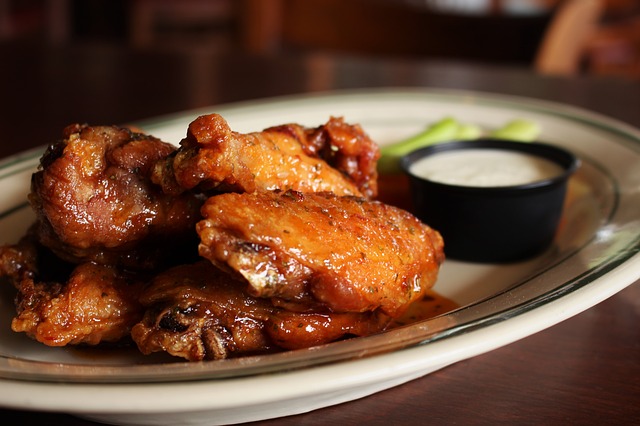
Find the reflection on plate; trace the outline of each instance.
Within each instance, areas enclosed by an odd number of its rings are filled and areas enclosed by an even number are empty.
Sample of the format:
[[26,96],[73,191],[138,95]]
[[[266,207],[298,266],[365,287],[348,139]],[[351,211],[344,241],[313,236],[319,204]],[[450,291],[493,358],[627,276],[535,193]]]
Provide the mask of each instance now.
[[[184,136],[188,123],[199,114],[216,111],[224,116],[235,131],[248,132],[291,121],[315,127],[331,115],[344,116],[348,122],[359,123],[379,143],[390,142],[421,130],[426,124],[448,115],[486,127],[497,127],[512,118],[521,117],[541,123],[544,141],[564,146],[579,155],[584,165],[571,180],[562,224],[552,248],[529,261],[505,265],[473,264],[446,260],[435,290],[462,306],[454,312],[378,335],[335,343],[316,348],[273,355],[200,363],[176,362],[163,357],[146,357],[133,352],[111,352],[45,347],[9,330],[13,310],[11,288],[5,285],[0,293],[0,406],[65,412],[115,424],[182,424],[188,418],[190,424],[236,423],[296,414],[365,396],[416,378],[456,362],[494,349],[558,323],[592,306],[640,278],[640,190],[640,131],[613,120],[571,107],[511,97],[416,89],[344,92],[324,95],[286,98],[191,111],[136,124],[145,131],[175,144]],[[3,243],[17,241],[33,218],[26,202],[29,180],[42,152],[37,150],[0,162],[0,227]]]

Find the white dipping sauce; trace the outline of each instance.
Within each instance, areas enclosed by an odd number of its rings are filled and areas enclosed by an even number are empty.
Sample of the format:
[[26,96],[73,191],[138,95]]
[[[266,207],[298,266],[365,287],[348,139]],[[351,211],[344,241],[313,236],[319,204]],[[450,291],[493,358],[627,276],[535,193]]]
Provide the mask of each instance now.
[[445,151],[420,159],[410,166],[410,172],[414,175],[435,182],[461,186],[484,187],[495,187],[521,185],[552,178],[562,174],[564,170],[559,164],[538,156],[522,152],[497,149],[486,149],[476,148],[461,150]]

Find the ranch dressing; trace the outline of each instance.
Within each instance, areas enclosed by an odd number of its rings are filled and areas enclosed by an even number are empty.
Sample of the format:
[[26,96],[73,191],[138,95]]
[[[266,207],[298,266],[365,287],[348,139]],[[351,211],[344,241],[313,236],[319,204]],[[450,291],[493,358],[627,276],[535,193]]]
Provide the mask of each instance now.
[[478,148],[472,149],[447,151],[435,154],[416,161],[410,168],[410,172],[414,175],[435,182],[461,186],[484,187],[495,187],[521,185],[548,179],[562,174],[564,170],[559,164],[541,157],[517,151]]

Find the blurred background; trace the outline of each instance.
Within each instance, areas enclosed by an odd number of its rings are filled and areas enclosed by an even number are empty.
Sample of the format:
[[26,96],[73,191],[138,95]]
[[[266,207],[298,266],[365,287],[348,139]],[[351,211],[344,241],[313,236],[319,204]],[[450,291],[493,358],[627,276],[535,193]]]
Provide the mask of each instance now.
[[531,67],[542,73],[567,75],[585,73],[640,79],[640,0],[131,0],[0,0],[0,43],[67,45],[86,43],[109,44],[134,49],[199,49],[214,51],[240,50],[259,55],[283,54],[300,51],[369,56],[385,56],[484,62]]

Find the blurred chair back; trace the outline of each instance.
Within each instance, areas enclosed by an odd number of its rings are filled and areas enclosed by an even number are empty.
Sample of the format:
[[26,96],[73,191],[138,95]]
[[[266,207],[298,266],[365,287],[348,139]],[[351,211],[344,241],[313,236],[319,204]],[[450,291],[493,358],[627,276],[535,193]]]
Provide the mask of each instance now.
[[579,73],[589,40],[596,30],[604,10],[603,0],[565,0],[558,7],[543,38],[535,58],[534,67],[536,71],[543,74],[558,75],[570,75]]
[[[165,44],[160,35],[174,28],[181,28],[187,33],[207,23],[226,22],[237,19],[237,35],[240,48],[251,53],[268,54],[285,51],[327,51],[364,55],[409,56],[434,59],[449,59],[533,66],[536,71],[546,74],[570,75],[580,71],[589,38],[595,31],[607,0],[539,0],[542,10],[546,7],[547,13],[519,14],[508,13],[505,0],[492,0],[490,9],[478,14],[441,12],[427,1],[402,0],[133,0],[130,11],[130,33],[133,44],[140,47]],[[202,42],[202,33],[194,32]]]

